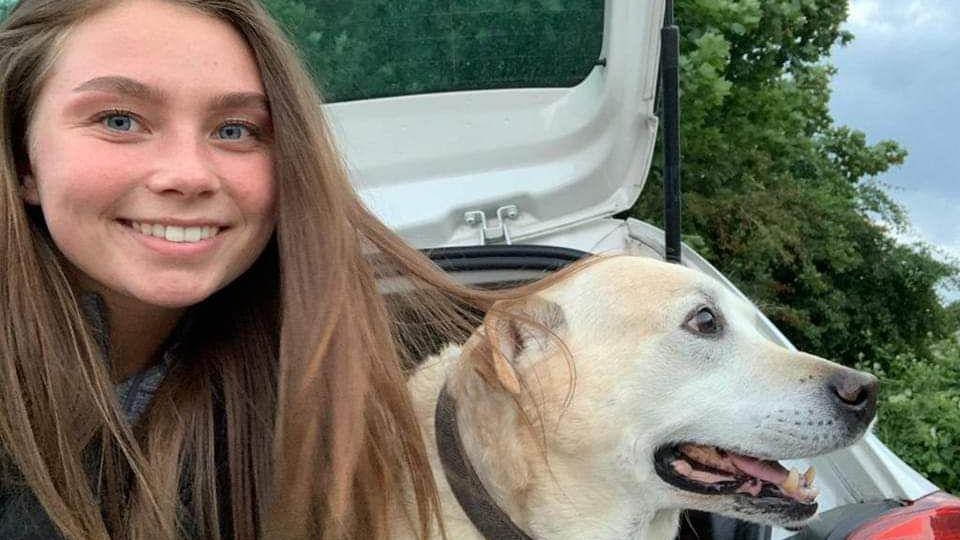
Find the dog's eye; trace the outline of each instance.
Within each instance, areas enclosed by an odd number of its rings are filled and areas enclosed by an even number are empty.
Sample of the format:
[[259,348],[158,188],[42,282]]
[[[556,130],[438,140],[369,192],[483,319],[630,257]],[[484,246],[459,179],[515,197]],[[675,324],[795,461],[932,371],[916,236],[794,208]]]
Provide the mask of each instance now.
[[717,334],[721,329],[719,318],[715,312],[710,307],[702,307],[691,316],[686,325],[692,330],[700,334],[711,335]]

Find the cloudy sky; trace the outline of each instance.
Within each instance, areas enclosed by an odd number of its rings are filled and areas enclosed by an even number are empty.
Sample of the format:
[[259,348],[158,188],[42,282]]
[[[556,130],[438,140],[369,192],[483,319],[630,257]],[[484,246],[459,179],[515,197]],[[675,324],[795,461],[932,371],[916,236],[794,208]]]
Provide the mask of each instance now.
[[[837,122],[864,131],[871,142],[883,139],[895,139],[908,150],[909,155],[904,165],[885,174],[880,179],[892,185],[891,194],[908,209],[913,226],[910,236],[922,239],[949,255],[960,259],[960,31],[960,0],[851,0],[847,29],[856,36],[852,43],[833,52],[832,63],[840,70],[834,81],[831,107]],[[960,291],[955,291],[948,297],[960,299]]]

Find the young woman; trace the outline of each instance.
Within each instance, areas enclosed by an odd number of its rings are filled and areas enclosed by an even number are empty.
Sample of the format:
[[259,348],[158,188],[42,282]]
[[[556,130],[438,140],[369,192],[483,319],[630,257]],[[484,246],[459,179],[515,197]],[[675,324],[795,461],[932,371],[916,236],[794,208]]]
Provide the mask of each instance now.
[[[0,167],[0,535],[5,538],[377,538],[386,536],[388,515],[407,483],[416,500],[414,520],[423,532],[436,514],[437,499],[420,435],[406,395],[401,361],[417,353],[403,334],[411,324],[431,325],[457,340],[471,323],[464,307],[487,307],[496,296],[456,286],[367,212],[355,196],[329,136],[314,87],[291,46],[255,0],[21,0],[0,27],[0,117],[3,151]],[[416,287],[401,311],[377,294],[377,277],[400,274]]]

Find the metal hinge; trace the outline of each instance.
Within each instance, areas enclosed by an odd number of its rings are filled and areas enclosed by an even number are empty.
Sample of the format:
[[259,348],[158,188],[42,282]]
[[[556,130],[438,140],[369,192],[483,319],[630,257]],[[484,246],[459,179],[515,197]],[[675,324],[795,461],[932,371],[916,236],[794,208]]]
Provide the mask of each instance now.
[[488,224],[485,212],[480,210],[468,211],[463,215],[467,224],[472,227],[479,225],[480,231],[480,245],[484,245],[501,240],[508,245],[512,245],[512,239],[507,222],[509,220],[516,220],[519,215],[519,211],[516,205],[509,205],[498,208],[496,212],[497,218],[497,222],[495,226],[488,226]]

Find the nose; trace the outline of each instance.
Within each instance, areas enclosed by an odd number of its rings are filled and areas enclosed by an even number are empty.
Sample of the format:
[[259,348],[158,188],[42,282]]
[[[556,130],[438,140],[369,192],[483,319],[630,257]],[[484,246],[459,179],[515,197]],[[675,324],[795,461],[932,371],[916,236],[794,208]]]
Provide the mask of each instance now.
[[167,141],[157,159],[157,166],[147,182],[147,187],[156,194],[173,195],[188,198],[208,195],[219,189],[219,179],[215,171],[207,149],[202,142],[198,142],[187,136],[179,136]]
[[844,369],[831,376],[828,380],[828,387],[835,402],[839,409],[848,417],[865,424],[869,423],[875,415],[879,383],[877,378],[870,374],[850,369]]

